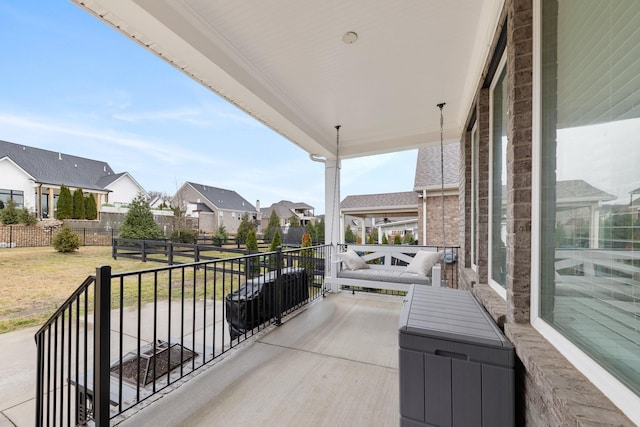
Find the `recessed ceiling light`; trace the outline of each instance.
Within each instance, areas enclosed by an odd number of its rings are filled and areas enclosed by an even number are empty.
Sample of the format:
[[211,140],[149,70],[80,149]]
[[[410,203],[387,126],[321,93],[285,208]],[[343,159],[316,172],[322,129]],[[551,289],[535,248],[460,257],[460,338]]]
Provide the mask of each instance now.
[[351,44],[357,41],[358,37],[357,33],[353,32],[354,31],[349,31],[344,34],[342,38],[343,42],[347,44]]

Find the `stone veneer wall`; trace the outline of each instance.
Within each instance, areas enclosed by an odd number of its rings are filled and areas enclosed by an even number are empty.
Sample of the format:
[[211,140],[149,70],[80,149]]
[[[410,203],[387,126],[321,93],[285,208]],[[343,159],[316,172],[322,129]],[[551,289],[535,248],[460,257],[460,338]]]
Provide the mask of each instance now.
[[[483,82],[479,83],[474,112],[468,115],[476,118],[479,132],[479,180],[477,237],[469,235],[471,216],[462,214],[460,220],[464,223],[459,232],[464,248],[470,247],[470,239],[475,237],[479,254],[477,271],[470,270],[469,250],[462,251],[465,256],[464,262],[460,262],[460,288],[471,290],[515,346],[517,356],[516,371],[516,425],[547,426],[572,425],[633,425],[608,398],[562,356],[560,352],[530,325],[531,263],[531,202],[532,142],[533,0],[506,0],[501,21],[507,21],[507,63],[509,118],[507,129],[509,142],[507,152],[508,185],[507,190],[507,300],[502,299],[488,284],[488,249],[489,133],[489,90]],[[466,164],[461,166],[462,175],[460,197],[468,199],[471,195],[471,152],[470,137],[468,133],[462,136],[461,157]],[[462,199],[459,204],[460,208],[470,211],[470,203]],[[496,31],[493,51],[496,47],[501,26]]]

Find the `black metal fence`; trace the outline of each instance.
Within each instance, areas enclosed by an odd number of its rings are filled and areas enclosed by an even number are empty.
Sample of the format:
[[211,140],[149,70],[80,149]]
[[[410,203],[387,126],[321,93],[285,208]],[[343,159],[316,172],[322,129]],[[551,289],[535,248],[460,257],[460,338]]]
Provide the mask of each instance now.
[[273,324],[280,325],[283,317],[324,294],[325,260],[331,259],[331,246],[317,246],[309,248],[262,253],[223,259],[203,261],[116,274],[108,266],[98,267],[35,335],[37,349],[36,426],[91,424],[107,427],[111,419],[215,359],[248,338]]
[[[0,248],[31,247],[36,247],[51,246],[53,238],[60,228],[56,227],[27,226],[21,225],[0,225]],[[118,230],[110,229],[71,228],[79,237],[81,246],[110,246],[114,237],[118,235]]]

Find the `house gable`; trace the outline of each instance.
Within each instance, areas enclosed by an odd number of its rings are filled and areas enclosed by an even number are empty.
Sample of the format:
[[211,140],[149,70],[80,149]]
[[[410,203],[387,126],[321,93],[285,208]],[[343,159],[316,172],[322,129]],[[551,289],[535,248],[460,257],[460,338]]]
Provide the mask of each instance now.
[[34,183],[33,178],[11,159],[7,157],[0,158],[0,175],[2,179],[0,183],[0,190],[21,191],[24,197],[24,205],[27,209],[34,210],[35,195]]
[[105,177],[98,181],[99,184],[104,186],[105,190],[110,190],[109,199],[109,203],[130,203],[139,193],[148,198],[148,194],[143,187],[138,184],[128,172],[122,173]]

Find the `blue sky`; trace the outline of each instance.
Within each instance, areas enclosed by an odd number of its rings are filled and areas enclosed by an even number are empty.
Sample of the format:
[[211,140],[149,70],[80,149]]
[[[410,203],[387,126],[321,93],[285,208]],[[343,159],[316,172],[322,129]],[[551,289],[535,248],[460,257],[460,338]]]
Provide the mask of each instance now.
[[[0,68],[0,139],[11,142],[108,162],[116,172],[129,172],[146,190],[161,191],[171,195],[186,181],[234,190],[252,204],[259,200],[263,208],[283,199],[310,204],[316,208],[316,214],[324,213],[324,165],[311,161],[307,153],[217,96],[67,0],[0,0],[0,51],[3,59]],[[413,190],[417,149],[404,152],[342,161],[341,196]]]

